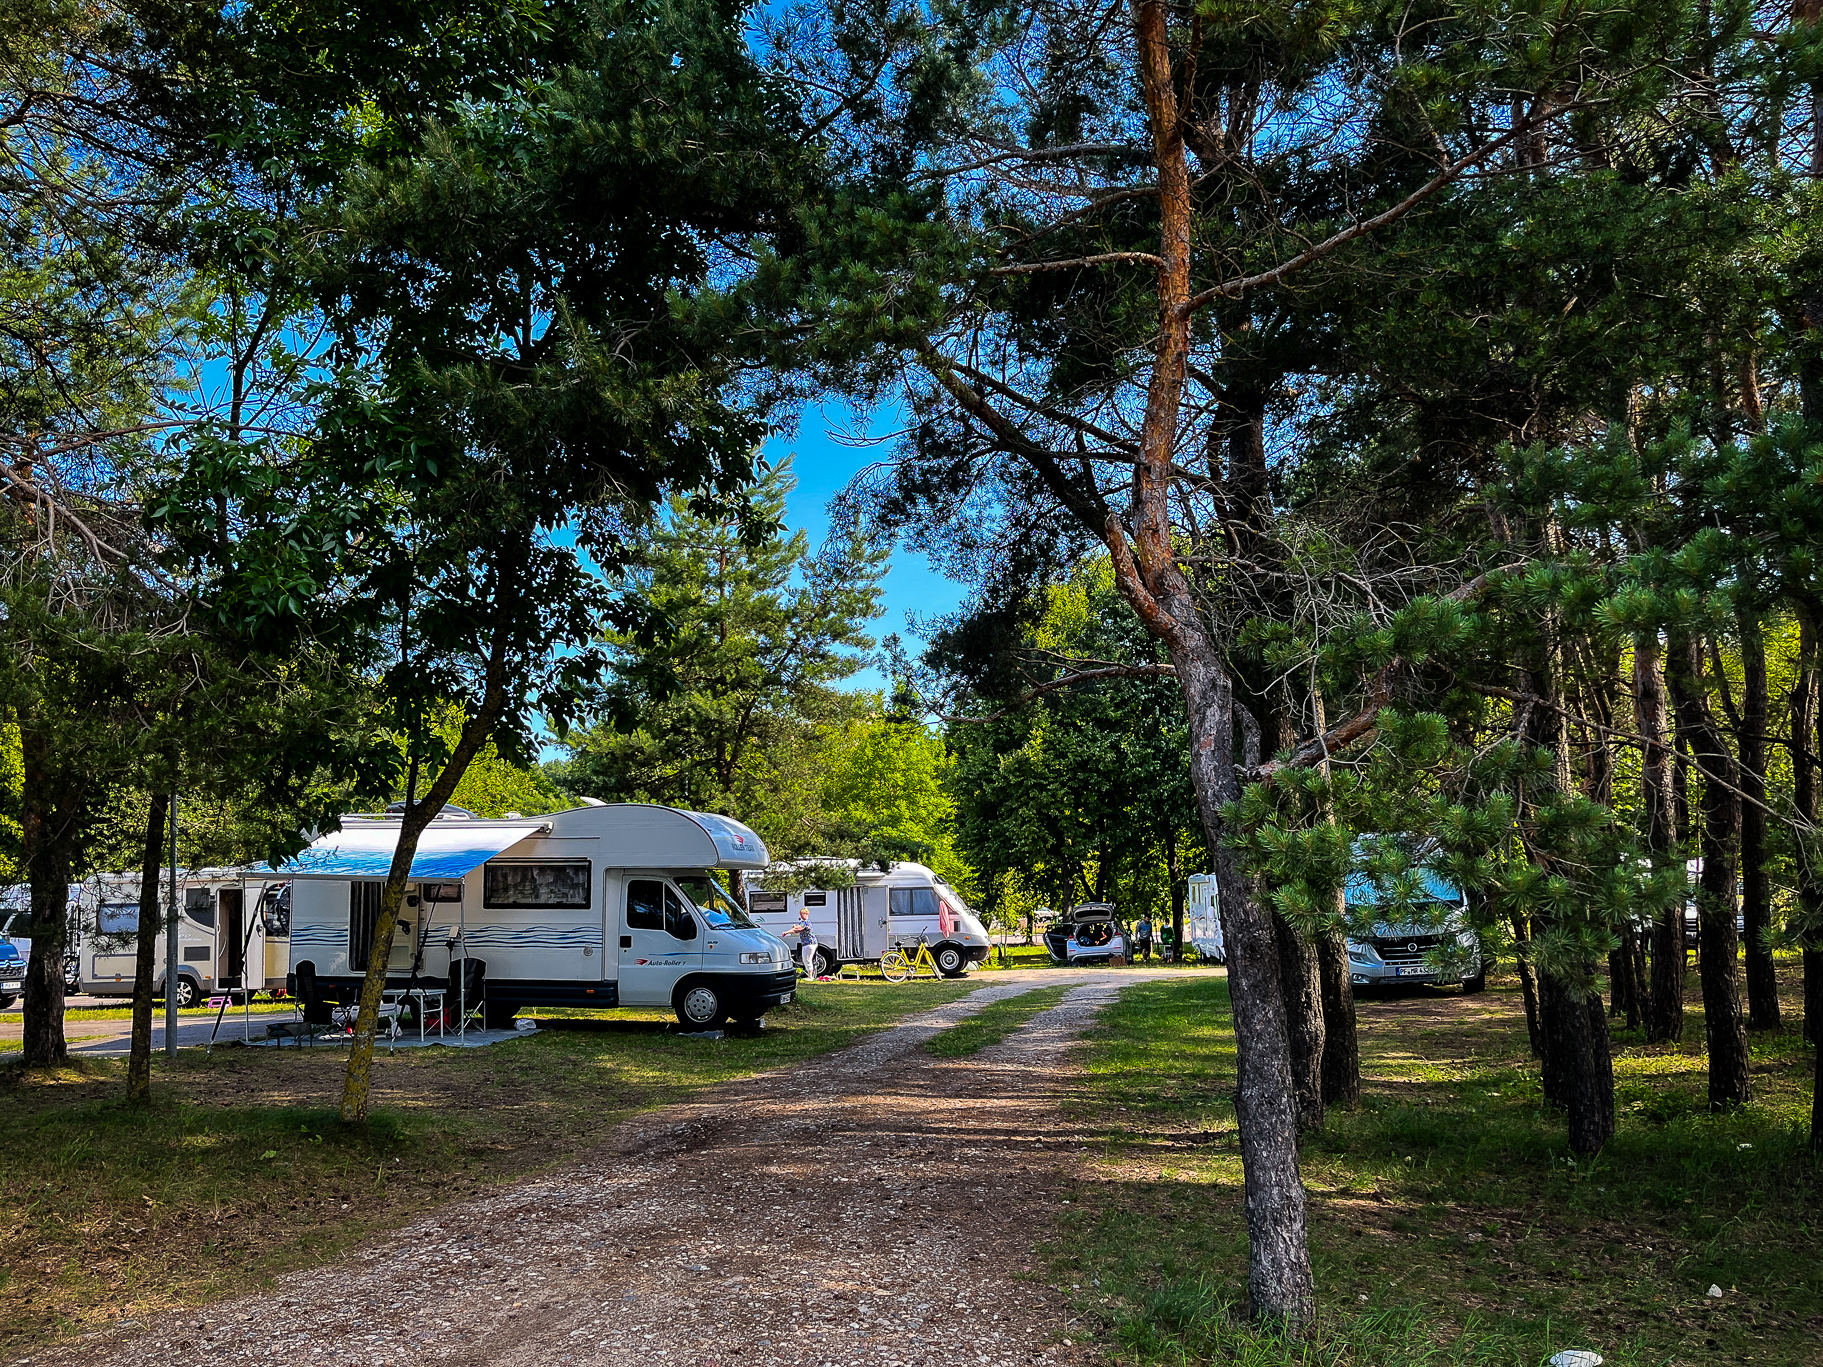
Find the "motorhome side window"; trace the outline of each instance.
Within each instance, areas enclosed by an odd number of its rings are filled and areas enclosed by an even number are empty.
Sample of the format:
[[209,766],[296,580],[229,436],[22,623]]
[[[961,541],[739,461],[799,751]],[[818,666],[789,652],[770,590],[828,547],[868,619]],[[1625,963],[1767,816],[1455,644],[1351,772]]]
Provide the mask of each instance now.
[[630,879],[627,884],[626,926],[630,929],[662,930],[679,940],[695,939],[696,923],[682,900],[675,891],[663,882],[653,879]]
[[215,906],[209,890],[205,888],[190,888],[185,891],[185,912],[194,922],[214,929],[216,922]]
[[365,971],[373,949],[375,929],[380,912],[383,883],[378,881],[356,881],[350,883],[349,961],[355,971]]
[[935,917],[937,913],[935,894],[932,888],[893,888],[890,893],[890,915],[895,916],[912,916]]
[[818,891],[816,892],[805,892],[804,897],[804,905],[808,907],[818,907],[827,905],[827,896],[825,892]]
[[664,890],[665,904],[665,930],[678,940],[693,940],[697,932],[695,919],[686,908],[682,900],[672,888],[666,886]]
[[748,901],[751,912],[759,915],[782,913],[787,910],[787,900],[784,894],[756,891],[749,894]]
[[483,904],[488,909],[553,908],[586,909],[589,905],[590,864],[585,861],[558,863],[489,863],[484,866]]
[[97,909],[97,932],[104,936],[132,936],[138,933],[139,908],[136,903],[101,903]]
[[628,929],[660,930],[664,928],[664,885],[657,880],[633,879],[627,882],[626,924]]

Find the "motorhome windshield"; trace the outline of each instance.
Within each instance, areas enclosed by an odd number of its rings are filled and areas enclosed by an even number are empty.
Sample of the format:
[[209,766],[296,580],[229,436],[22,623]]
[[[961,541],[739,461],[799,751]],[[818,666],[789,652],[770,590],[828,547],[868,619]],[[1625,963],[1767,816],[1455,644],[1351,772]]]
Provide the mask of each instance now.
[[752,922],[716,878],[708,873],[678,877],[677,884],[691,899],[711,927],[756,928],[756,923]]

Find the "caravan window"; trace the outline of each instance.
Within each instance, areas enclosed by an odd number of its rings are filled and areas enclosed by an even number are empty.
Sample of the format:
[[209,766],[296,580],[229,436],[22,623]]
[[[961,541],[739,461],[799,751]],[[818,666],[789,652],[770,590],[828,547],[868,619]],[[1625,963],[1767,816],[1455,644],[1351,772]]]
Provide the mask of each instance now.
[[696,922],[684,902],[673,889],[667,886],[665,890],[665,930],[674,938],[681,940],[693,940],[697,933]]
[[488,909],[539,908],[586,909],[590,904],[589,888],[591,867],[587,860],[558,863],[489,863],[484,866],[483,904]]
[[208,888],[190,888],[185,890],[185,914],[196,923],[213,929],[216,924],[216,914],[212,896]]
[[932,888],[893,888],[890,893],[890,914],[896,917],[905,916],[935,917],[937,913],[935,893]]
[[372,954],[375,930],[380,912],[383,883],[378,881],[359,881],[350,883],[350,911],[348,949],[351,968],[356,971],[365,970]]
[[657,880],[634,879],[627,882],[626,925],[628,929],[660,930],[664,928],[664,885]]
[[103,903],[97,909],[97,932],[102,935],[130,936],[138,934],[139,908],[137,903]]

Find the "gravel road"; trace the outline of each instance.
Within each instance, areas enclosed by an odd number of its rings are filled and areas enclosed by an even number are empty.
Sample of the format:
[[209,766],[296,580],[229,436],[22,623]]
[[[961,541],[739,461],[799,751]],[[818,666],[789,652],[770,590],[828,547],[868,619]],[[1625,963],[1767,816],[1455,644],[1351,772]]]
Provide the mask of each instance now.
[[537,1367],[818,1367],[1084,1363],[1099,1356],[1072,1338],[1065,1310],[1031,1258],[1063,1201],[1057,1179],[1074,1171],[1077,1149],[1054,1107],[1069,1080],[1068,1046],[1130,974],[1071,974],[1078,987],[1000,1044],[964,1059],[932,1059],[918,1045],[986,1005],[1045,985],[1042,981],[997,983],[807,1065],[716,1088],[699,1100],[624,1123],[588,1161],[439,1212],[338,1263],[286,1278],[271,1292],[210,1307],[131,1339],[96,1340],[34,1358],[37,1364],[309,1363]]

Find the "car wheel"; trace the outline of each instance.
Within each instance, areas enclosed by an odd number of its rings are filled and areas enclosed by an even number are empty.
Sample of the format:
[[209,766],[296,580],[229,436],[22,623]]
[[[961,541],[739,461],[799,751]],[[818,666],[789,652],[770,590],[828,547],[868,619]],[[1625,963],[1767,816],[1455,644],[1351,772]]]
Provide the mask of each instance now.
[[680,1023],[688,1030],[709,1030],[721,1025],[727,1016],[727,1009],[720,992],[713,984],[705,980],[686,984],[675,998],[674,1009]]
[[1487,970],[1483,963],[1478,969],[1475,975],[1462,980],[1462,990],[1465,995],[1479,993],[1485,991]]
[[81,990],[80,960],[73,956],[64,960],[64,983],[66,994],[79,994]]
[[15,996],[8,995],[4,996],[0,996],[0,1011],[11,1009],[17,1000]]
[[962,949],[958,946],[945,944],[938,947],[933,956],[939,972],[946,978],[959,978],[966,975],[968,964]]
[[201,990],[199,985],[194,979],[180,974],[177,980],[176,995],[177,1004],[180,1010],[193,1009],[201,999]]

